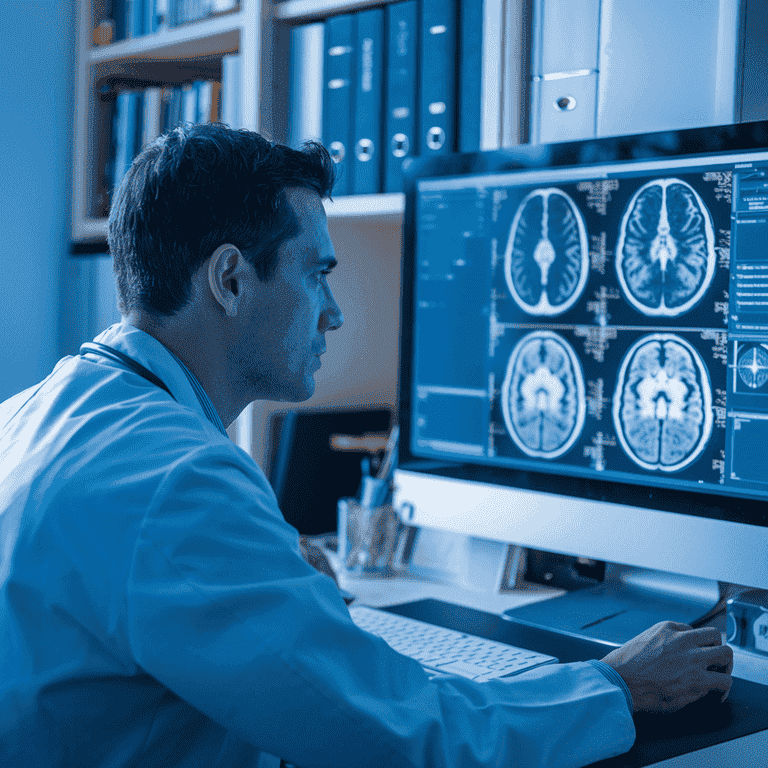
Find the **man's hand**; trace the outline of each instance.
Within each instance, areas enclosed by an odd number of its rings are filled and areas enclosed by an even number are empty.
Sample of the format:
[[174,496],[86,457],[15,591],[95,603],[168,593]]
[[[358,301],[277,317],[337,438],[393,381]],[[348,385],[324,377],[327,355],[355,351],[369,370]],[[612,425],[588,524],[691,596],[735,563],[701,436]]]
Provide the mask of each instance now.
[[714,689],[723,692],[722,701],[727,698],[732,682],[733,650],[722,642],[720,632],[711,626],[693,630],[689,625],[666,621],[655,625],[606,656],[602,661],[615,669],[625,681],[633,698],[634,711],[659,713],[676,711]]

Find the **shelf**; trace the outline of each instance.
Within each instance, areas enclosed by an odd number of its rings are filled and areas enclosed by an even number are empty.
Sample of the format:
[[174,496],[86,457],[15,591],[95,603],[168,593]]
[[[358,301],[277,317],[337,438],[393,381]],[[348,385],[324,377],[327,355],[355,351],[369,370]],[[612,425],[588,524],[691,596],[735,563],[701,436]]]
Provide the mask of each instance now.
[[354,219],[358,218],[375,219],[388,219],[401,220],[404,209],[404,195],[400,193],[388,193],[382,194],[334,197],[333,202],[326,200],[324,204],[328,219]]
[[136,62],[204,59],[223,54],[238,52],[242,22],[242,12],[231,12],[220,16],[186,24],[150,35],[123,40],[109,45],[94,47],[88,52],[88,62],[92,65],[102,65],[119,61]]
[[[328,218],[334,220],[351,220],[361,218],[372,220],[390,220],[396,222],[401,221],[404,209],[404,195],[400,193],[351,196],[342,196],[334,198],[333,202],[327,200],[323,202]],[[104,218],[100,219],[89,218],[83,220],[74,242],[106,242],[108,220]]]
[[373,6],[381,6],[398,0],[285,0],[285,2],[275,3],[274,8],[274,18],[289,21],[305,21],[321,19],[338,12],[350,12]]

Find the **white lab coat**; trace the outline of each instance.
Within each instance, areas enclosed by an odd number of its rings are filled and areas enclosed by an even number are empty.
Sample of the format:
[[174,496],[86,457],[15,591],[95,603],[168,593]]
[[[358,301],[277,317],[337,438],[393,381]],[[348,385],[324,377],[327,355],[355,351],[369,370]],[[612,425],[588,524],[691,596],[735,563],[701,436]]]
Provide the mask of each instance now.
[[623,690],[588,662],[543,667],[506,682],[475,683],[451,676],[430,681],[419,665],[355,626],[334,583],[301,559],[296,530],[284,521],[267,480],[254,461],[211,424],[181,367],[162,343],[124,323],[112,327],[96,338],[135,358],[161,378],[177,398],[106,358],[64,357],[46,380],[0,405],[0,763],[4,768],[114,766],[264,766],[274,754],[300,766],[383,767],[578,766],[629,750],[636,735]]

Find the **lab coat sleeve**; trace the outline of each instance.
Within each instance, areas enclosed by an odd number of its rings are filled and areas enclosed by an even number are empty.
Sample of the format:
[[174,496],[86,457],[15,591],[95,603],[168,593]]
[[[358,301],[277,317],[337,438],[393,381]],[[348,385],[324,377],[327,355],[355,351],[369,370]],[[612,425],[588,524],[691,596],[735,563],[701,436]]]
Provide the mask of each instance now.
[[263,473],[238,448],[221,445],[194,450],[171,467],[149,506],[135,549],[127,593],[127,633],[136,662],[178,696],[244,740],[300,766],[411,768],[415,766],[478,768],[482,766],[575,767],[624,752],[632,746],[635,733],[623,692],[587,662],[539,668],[508,682],[475,683],[451,676],[430,681],[419,665],[355,626],[333,581],[310,567],[300,556],[297,532],[283,520]]

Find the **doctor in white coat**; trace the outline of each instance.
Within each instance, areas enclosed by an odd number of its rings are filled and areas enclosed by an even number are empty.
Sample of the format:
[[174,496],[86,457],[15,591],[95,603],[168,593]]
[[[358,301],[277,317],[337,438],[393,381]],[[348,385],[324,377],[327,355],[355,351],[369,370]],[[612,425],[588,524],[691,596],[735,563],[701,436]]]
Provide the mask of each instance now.
[[420,666],[354,625],[335,583],[302,560],[298,532],[284,521],[266,477],[251,458],[228,439],[224,430],[253,399],[300,401],[312,396],[328,333],[344,321],[328,284],[336,260],[322,203],[333,185],[332,164],[319,144],[298,152],[222,125],[201,125],[168,133],[142,151],[116,192],[108,227],[123,318],[72,357],[63,358],[45,380],[0,405],[0,764],[7,768],[37,766],[236,767],[277,765],[280,758],[306,768],[540,766],[579,766],[629,750],[635,738],[632,711],[673,711],[714,688],[728,695],[732,657],[716,631],[662,623],[600,661],[552,665],[503,681],[477,683],[453,676],[430,680]]

